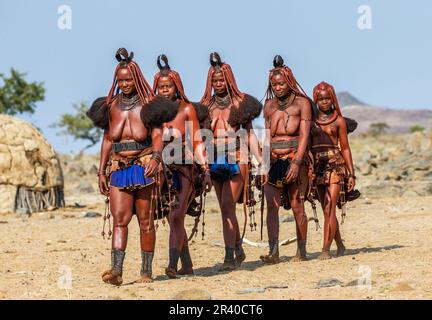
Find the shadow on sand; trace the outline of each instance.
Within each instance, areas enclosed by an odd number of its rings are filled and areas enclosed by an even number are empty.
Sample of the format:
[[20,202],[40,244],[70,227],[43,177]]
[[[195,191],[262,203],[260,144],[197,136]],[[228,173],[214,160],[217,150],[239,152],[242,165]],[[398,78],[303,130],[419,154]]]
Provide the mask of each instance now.
[[[221,274],[225,274],[229,272],[234,272],[238,270],[242,270],[253,271],[262,267],[267,266],[260,260],[253,261],[247,261],[242,263],[241,267],[233,271],[217,271],[222,265],[222,263],[219,263],[212,266],[194,269],[195,276],[204,277],[209,277]],[[394,250],[404,248],[404,246],[398,245],[388,245],[390,246],[372,247],[365,247],[353,249],[346,249],[344,256],[354,256],[361,253],[369,253],[380,252],[390,250]],[[308,253],[309,261],[314,260],[322,253],[320,252],[316,252],[312,253]],[[294,257],[290,256],[280,256],[281,263],[285,263],[290,261]],[[335,258],[336,251],[332,251],[332,254]],[[163,278],[167,279],[169,278],[165,276],[160,278]]]
[[[218,263],[212,266],[198,268],[194,269],[194,275],[187,277],[210,277],[228,273],[230,272],[243,271],[245,270],[250,271],[254,271],[262,267],[267,266],[260,260],[253,261],[247,261],[242,263],[241,267],[235,270],[231,271],[219,271],[219,269],[222,265],[222,263]],[[365,247],[353,249],[346,249],[344,256],[353,256],[357,255],[361,253],[372,253],[399,249],[405,247],[400,245],[388,245],[390,246],[372,247]],[[169,277],[164,274],[158,275],[154,278],[154,281],[160,281],[173,280],[168,278]],[[319,256],[321,252],[316,252],[312,253],[308,253],[309,261],[313,261]],[[285,263],[289,262],[294,257],[290,256],[280,256],[281,263]],[[123,286],[132,285],[136,283],[130,282],[128,283],[124,283]],[[332,251],[333,258],[335,257],[336,251]]]

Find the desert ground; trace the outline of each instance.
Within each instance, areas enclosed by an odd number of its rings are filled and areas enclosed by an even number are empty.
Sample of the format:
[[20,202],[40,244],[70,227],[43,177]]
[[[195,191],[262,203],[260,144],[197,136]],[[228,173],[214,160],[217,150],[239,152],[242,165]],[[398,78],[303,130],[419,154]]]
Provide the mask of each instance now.
[[[231,272],[218,272],[224,254],[220,213],[213,192],[207,198],[205,238],[201,239],[201,225],[198,234],[190,243],[195,275],[171,280],[163,273],[167,264],[169,226],[159,221],[153,270],[154,282],[149,284],[133,284],[139,276],[140,264],[139,231],[135,218],[130,224],[122,286],[114,287],[101,282],[101,273],[110,266],[110,241],[101,237],[105,199],[97,193],[96,178],[98,156],[61,156],[65,182],[66,208],[24,216],[13,213],[0,215],[0,299],[238,299],[244,300],[275,299],[432,299],[432,209],[430,150],[422,151],[422,166],[407,160],[410,165],[400,172],[391,166],[411,157],[417,159],[419,149],[409,151],[403,139],[396,146],[390,136],[379,142],[358,137],[351,142],[362,197],[348,204],[347,221],[340,227],[347,250],[345,256],[323,261],[317,260],[322,244],[322,229],[316,231],[314,222],[309,223],[308,238],[308,251],[309,261],[297,263],[290,261],[296,252],[295,243],[281,246],[280,251],[282,262],[276,265],[263,265],[258,256],[267,252],[267,248],[245,244],[246,259],[239,269]],[[295,226],[291,212],[281,209],[280,240],[295,237]],[[246,230],[246,239],[265,246],[267,238],[264,225],[264,240],[260,240],[259,211],[257,206],[256,219],[258,226],[256,231]],[[239,205],[237,215],[243,229],[243,211]],[[194,219],[187,217],[187,231],[191,231]],[[319,208],[318,215],[322,227],[323,217]],[[421,140],[418,147],[422,149],[427,141]],[[307,215],[312,216],[312,209],[307,205]]]

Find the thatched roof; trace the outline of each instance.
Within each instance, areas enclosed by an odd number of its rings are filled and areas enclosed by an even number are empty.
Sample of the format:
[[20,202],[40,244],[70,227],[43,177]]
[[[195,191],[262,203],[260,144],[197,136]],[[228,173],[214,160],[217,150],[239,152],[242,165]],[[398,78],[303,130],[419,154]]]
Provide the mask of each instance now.
[[[39,131],[31,124],[23,120],[13,117],[5,115],[0,115],[0,213],[5,212],[17,211],[18,210],[29,212],[44,210],[51,206],[56,206],[64,202],[62,194],[63,192],[63,176],[59,161],[52,147]],[[25,199],[25,193],[28,193],[29,199]],[[21,200],[28,203],[20,203]],[[19,198],[24,196],[24,200]],[[56,196],[55,193],[61,193]]]

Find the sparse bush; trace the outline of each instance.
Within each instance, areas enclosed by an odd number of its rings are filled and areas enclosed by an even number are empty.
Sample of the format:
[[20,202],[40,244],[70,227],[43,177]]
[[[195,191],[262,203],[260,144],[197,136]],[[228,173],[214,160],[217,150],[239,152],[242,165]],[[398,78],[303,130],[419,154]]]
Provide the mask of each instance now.
[[418,132],[422,132],[426,129],[422,126],[418,125],[413,125],[415,126],[410,127],[410,131],[411,133]]
[[390,128],[387,123],[381,122],[377,122],[379,123],[372,123],[369,128],[369,131],[371,135],[375,137],[380,135],[386,132],[386,130]]

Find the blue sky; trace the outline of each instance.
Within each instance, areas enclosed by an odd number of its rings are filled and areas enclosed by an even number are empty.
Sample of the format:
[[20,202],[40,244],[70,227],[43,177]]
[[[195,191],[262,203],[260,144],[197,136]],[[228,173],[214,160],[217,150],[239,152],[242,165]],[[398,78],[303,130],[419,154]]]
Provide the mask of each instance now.
[[[84,101],[89,103],[99,96],[106,95],[110,87],[116,62],[114,58],[115,51],[122,46],[135,52],[135,57],[150,84],[157,69],[155,61],[158,54],[167,53],[172,68],[180,72],[188,96],[193,100],[199,100],[203,94],[208,67],[209,52],[218,51],[226,62],[231,64],[241,90],[260,98],[264,97],[268,72],[275,54],[281,54],[309,95],[314,85],[323,80],[333,84],[337,91],[348,91],[361,100],[379,106],[431,109],[432,103],[429,98],[432,68],[432,43],[429,38],[432,27],[432,2],[421,0],[408,1],[392,0],[330,0],[326,1],[308,0],[299,1],[281,0],[224,0],[214,1],[204,0],[126,1],[18,0],[12,1],[0,0],[0,73],[8,74],[11,67],[27,73],[27,80],[43,81],[47,90],[45,101],[38,103],[36,114],[23,117],[39,127],[58,152],[76,152],[87,143],[56,135],[57,130],[47,127],[58,120],[61,114],[73,111],[72,104]],[[57,12],[59,5],[68,5],[72,10],[72,30],[59,30],[57,23],[60,16]],[[360,30],[356,24],[360,16],[357,9],[362,5],[369,5],[372,11],[372,30]],[[90,151],[98,152],[97,146]]]

